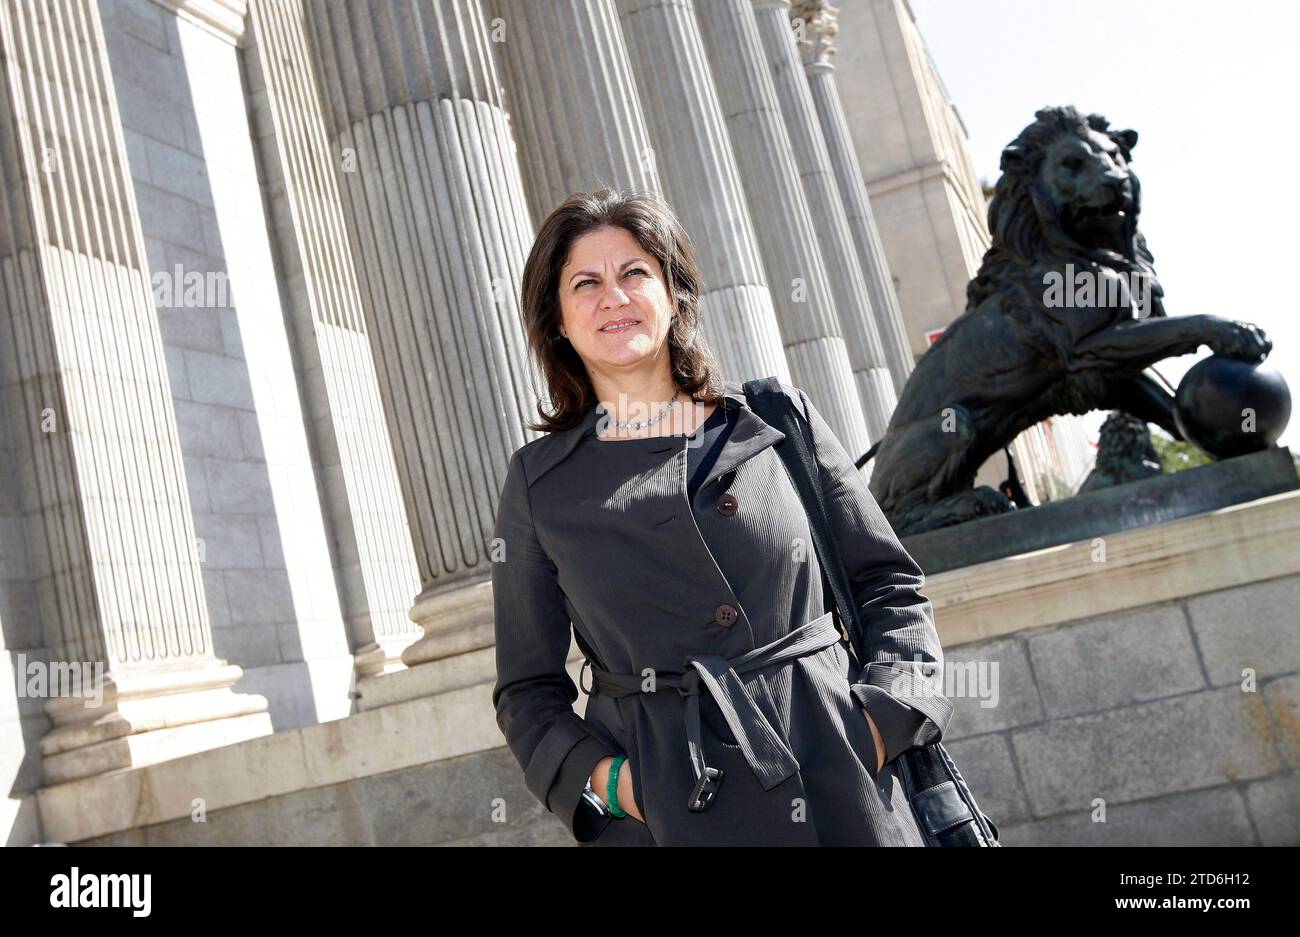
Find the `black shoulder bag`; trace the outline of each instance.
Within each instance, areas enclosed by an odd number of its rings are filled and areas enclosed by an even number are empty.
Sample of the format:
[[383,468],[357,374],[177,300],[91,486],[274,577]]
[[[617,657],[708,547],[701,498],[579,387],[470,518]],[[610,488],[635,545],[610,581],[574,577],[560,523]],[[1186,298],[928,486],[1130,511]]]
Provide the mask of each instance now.
[[[775,446],[808,514],[812,536],[825,579],[832,591],[841,628],[847,627],[849,642],[856,655],[867,647],[864,630],[857,613],[847,575],[835,545],[825,506],[809,424],[773,376],[746,382],[743,386],[750,407],[764,422],[782,431],[787,438]],[[928,846],[958,846],[999,847],[997,827],[978,807],[959,770],[942,744],[937,741],[928,745],[910,747],[895,758],[909,803]]]

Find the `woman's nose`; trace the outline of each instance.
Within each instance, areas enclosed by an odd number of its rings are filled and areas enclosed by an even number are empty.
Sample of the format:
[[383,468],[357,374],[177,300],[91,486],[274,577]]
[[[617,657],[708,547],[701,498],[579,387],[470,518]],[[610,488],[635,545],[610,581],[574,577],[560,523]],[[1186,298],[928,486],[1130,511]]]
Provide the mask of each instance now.
[[611,305],[624,305],[628,300],[626,292],[619,285],[615,285],[611,288],[606,290],[602,298],[602,305],[606,306]]

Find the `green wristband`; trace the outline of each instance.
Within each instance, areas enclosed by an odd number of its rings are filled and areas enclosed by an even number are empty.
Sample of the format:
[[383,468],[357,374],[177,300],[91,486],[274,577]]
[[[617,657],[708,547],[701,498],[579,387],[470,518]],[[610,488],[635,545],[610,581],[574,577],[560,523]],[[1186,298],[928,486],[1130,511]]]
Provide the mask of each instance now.
[[626,816],[626,812],[619,807],[617,801],[617,782],[620,769],[627,756],[619,755],[614,758],[610,769],[606,792],[606,802],[612,815],[620,818]]

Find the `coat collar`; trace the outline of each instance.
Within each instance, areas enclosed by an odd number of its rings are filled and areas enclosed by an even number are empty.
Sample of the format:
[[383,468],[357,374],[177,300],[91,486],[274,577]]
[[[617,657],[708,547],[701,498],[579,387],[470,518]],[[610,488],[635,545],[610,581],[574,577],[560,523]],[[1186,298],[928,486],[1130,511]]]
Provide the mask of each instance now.
[[[738,411],[736,422],[702,486],[731,470],[763,449],[776,444],[785,438],[785,433],[766,423],[749,407],[741,383],[737,381],[724,381],[724,393],[721,406]],[[546,472],[563,461],[587,438],[595,436],[600,415],[594,403],[580,423],[569,429],[550,433],[526,445],[523,451],[534,450],[528,457],[527,474],[530,486]]]

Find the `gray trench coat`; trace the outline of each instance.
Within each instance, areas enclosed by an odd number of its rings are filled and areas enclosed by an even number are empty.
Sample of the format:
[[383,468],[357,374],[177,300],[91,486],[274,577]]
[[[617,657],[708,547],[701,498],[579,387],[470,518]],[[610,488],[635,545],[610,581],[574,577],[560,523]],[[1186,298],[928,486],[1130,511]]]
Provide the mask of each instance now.
[[[871,662],[857,673],[845,640],[832,641],[820,650],[738,674],[718,664],[775,641],[806,622],[830,615],[806,515],[775,447],[786,435],[749,409],[739,382],[728,381],[724,406],[740,410],[733,430],[692,503],[686,499],[687,436],[603,442],[594,437],[600,415],[594,406],[579,426],[532,440],[512,454],[494,528],[500,553],[493,565],[497,679],[492,695],[498,723],[531,791],[585,845],[924,845],[895,768],[900,751],[941,739],[953,707],[941,695],[930,701],[938,723],[907,704],[896,675],[942,673],[942,653],[920,569],[899,542],[844,448],[802,390],[781,385],[810,420],[827,509],[870,644]],[[579,691],[565,669],[571,624],[600,667],[619,674],[682,674],[688,658],[712,661],[726,689],[699,694],[697,736],[709,764],[724,771],[716,797],[707,811],[687,807],[696,782],[688,746],[687,699],[673,687],[621,697],[593,693],[581,718],[572,708]],[[600,815],[581,797],[587,778],[603,755],[627,754],[636,798],[646,821]],[[865,707],[883,736],[887,762],[877,774],[875,743],[858,707]]]

